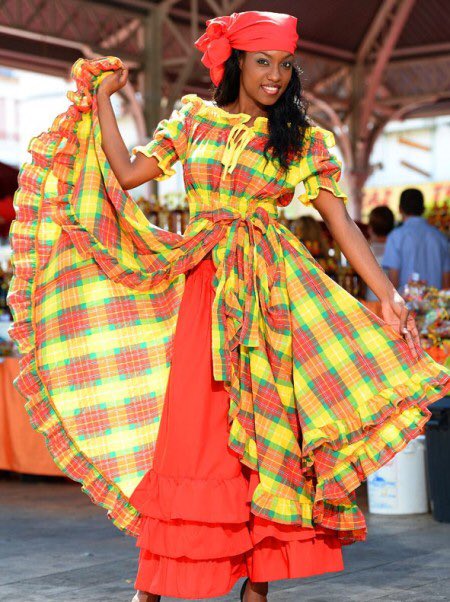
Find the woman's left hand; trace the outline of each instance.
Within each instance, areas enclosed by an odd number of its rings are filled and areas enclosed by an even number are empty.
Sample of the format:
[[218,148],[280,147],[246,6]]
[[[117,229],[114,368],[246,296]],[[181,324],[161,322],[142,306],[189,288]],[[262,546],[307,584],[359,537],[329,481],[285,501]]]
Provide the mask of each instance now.
[[408,309],[404,300],[396,290],[394,296],[386,301],[381,301],[381,308],[383,319],[387,324],[391,326],[403,336],[408,345],[411,352],[417,360],[419,356],[416,348],[421,348],[420,337],[414,317],[410,314],[410,310]]

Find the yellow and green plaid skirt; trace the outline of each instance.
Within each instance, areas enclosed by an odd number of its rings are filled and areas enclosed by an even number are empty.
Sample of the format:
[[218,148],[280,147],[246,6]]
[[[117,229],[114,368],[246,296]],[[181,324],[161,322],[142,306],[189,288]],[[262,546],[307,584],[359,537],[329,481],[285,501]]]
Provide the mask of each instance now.
[[[105,73],[122,65],[112,57],[94,61],[79,60],[72,68],[78,91],[67,93],[73,104],[46,131],[30,141],[31,162],[22,165],[15,200],[16,217],[10,232],[14,273],[7,301],[15,318],[10,333],[22,354],[16,388],[23,394],[33,427],[43,434],[56,464],[98,504],[106,508],[115,525],[132,535],[138,535],[141,516],[128,500],[145,473],[151,468],[170,368],[174,333],[187,272],[211,249],[216,267],[211,349],[215,379],[224,381],[230,396],[230,446],[246,465],[259,472],[260,482],[254,492],[250,511],[275,522],[312,527],[319,525],[335,530],[344,544],[366,538],[365,518],[354,501],[357,486],[419,434],[431,414],[427,406],[450,390],[450,372],[421,350],[415,360],[402,337],[328,277],[299,240],[277,221],[276,203],[268,199],[247,207],[207,207],[194,212],[184,236],[154,227],[114,176],[102,150],[95,89]],[[196,106],[201,121],[203,108]]]

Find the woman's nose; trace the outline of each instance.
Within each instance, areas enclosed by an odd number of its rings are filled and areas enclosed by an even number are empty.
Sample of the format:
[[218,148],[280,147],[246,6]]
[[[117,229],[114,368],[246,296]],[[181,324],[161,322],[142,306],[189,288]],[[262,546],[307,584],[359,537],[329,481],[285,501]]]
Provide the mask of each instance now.
[[280,72],[278,68],[274,68],[270,73],[268,79],[274,82],[278,82],[281,78],[281,76]]

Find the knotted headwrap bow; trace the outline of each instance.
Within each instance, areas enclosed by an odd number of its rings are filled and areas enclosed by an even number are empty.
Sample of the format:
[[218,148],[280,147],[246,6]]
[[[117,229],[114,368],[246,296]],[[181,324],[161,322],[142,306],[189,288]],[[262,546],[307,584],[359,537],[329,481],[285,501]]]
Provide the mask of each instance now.
[[224,76],[225,63],[232,53],[232,48],[248,51],[275,50],[281,50],[294,53],[297,45],[298,35],[296,30],[297,24],[297,18],[287,14],[264,11],[247,11],[211,19],[206,22],[206,32],[196,40],[195,47],[203,52],[202,62],[210,71],[211,80],[217,87]]

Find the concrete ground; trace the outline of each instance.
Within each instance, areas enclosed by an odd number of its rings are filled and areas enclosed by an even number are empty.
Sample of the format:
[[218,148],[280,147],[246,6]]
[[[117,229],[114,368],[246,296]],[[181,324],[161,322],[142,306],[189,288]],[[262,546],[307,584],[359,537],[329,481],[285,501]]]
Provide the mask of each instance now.
[[[0,600],[12,602],[69,602],[131,601],[138,554],[134,539],[121,533],[106,517],[106,511],[92,504],[77,484],[65,479],[26,477],[0,472]],[[268,600],[283,602],[363,602],[376,600],[399,602],[450,600],[450,524],[437,523],[430,515],[416,515],[405,517],[384,517],[367,514],[365,486],[359,489],[359,504],[366,513],[369,530],[367,541],[344,547],[345,571],[306,579],[278,581],[270,583]],[[224,602],[238,602],[242,578],[228,595],[213,600]],[[163,598],[168,602],[176,599]]]

